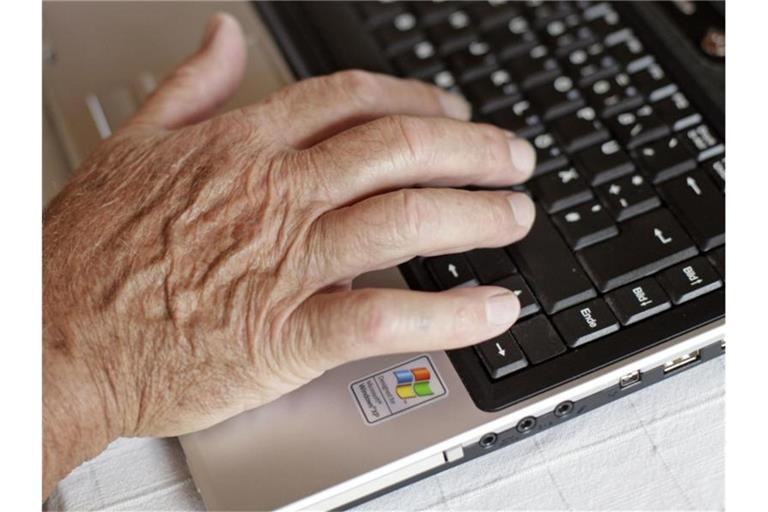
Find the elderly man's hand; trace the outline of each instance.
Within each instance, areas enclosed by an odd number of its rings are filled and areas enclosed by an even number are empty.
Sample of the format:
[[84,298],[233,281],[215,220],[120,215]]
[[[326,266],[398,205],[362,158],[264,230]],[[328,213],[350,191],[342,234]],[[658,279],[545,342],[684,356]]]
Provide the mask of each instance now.
[[493,126],[468,123],[469,107],[462,99],[421,83],[355,71],[307,80],[279,91],[262,102],[215,117],[210,115],[238,86],[245,62],[245,48],[238,24],[228,15],[214,17],[201,50],[173,73],[129,123],[97,149],[44,214],[44,355],[46,491],[75,464],[95,454],[116,436],[167,436],[195,431],[270,401],[346,361],[388,353],[448,349],[479,342],[503,332],[515,321],[520,307],[513,293],[498,287],[461,288],[439,293],[378,289],[350,290],[351,279],[366,271],[394,266],[416,255],[427,256],[509,244],[527,234],[534,217],[534,206],[525,195],[507,191],[466,191],[446,187],[470,185],[501,187],[524,181],[532,172],[535,156],[529,143]]

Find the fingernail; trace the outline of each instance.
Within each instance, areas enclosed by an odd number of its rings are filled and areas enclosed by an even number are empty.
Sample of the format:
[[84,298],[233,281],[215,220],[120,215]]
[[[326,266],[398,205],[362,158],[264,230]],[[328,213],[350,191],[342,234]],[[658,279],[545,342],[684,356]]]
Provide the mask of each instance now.
[[444,112],[449,117],[461,120],[469,120],[471,117],[471,106],[464,98],[457,94],[446,92],[440,92],[439,99]]
[[487,322],[491,325],[509,325],[518,318],[520,306],[519,301],[512,291],[491,296],[486,299],[486,310]]
[[201,47],[204,48],[208,46],[212,42],[226,15],[221,12],[219,12],[211,16],[206,26],[205,33]]
[[518,173],[522,174],[527,178],[532,174],[535,166],[536,158],[536,154],[534,148],[527,140],[520,138],[511,138],[509,141],[510,154],[512,163]]
[[512,193],[507,197],[511,208],[512,208],[516,223],[521,226],[530,226],[534,221],[536,213],[533,201],[524,193]]

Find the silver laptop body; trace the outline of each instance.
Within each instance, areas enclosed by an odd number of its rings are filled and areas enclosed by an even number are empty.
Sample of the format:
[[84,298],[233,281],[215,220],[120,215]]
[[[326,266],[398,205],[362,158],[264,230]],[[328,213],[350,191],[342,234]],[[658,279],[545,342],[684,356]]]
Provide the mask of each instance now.
[[[519,428],[526,418],[539,418],[538,429],[556,423],[552,412],[563,403],[602,404],[629,389],[639,375],[651,380],[663,378],[665,365],[684,363],[691,354],[711,353],[724,347],[724,321],[719,321],[503,410],[489,414],[476,407],[444,352],[399,355],[359,361],[334,369],[309,384],[269,404],[236,417],[204,431],[181,437],[191,473],[208,508],[215,510],[318,509],[339,508],[414,479],[457,464],[522,437]],[[248,70],[241,91],[225,108],[251,103],[293,79],[253,7],[244,2],[154,3],[55,3],[44,4],[44,83],[46,115],[56,134],[70,168],[76,166],[94,146],[127,119],[161,76],[195,48],[207,17],[216,10],[226,10],[238,16],[245,29],[250,45]],[[415,360],[419,366],[430,365],[433,396],[403,410],[390,410],[385,402],[395,391],[394,370],[412,367]],[[356,286],[406,287],[396,268],[358,278]],[[59,187],[62,180],[52,165],[46,165],[45,184]],[[570,414],[575,416],[591,408],[576,407]],[[378,389],[376,396],[367,395],[366,386]]]

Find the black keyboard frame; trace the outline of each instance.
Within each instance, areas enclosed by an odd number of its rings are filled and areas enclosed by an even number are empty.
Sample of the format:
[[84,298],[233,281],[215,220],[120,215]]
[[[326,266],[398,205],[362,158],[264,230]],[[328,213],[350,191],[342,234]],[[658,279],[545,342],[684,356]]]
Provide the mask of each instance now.
[[[579,347],[549,361],[529,367],[496,381],[490,379],[472,347],[449,351],[448,355],[476,405],[484,411],[497,411],[568,382],[725,317],[725,289],[721,289],[623,329],[596,342]],[[297,77],[302,78],[352,68],[395,74],[390,64],[385,60],[371,36],[360,24],[352,2],[259,2],[254,4],[263,16]],[[712,77],[724,72],[705,60],[693,58],[684,46],[676,43],[674,28],[655,5],[642,3],[612,2],[624,23],[633,29],[646,48],[652,53],[716,133],[725,141],[725,115],[724,96],[714,94],[701,84],[711,84]],[[415,258],[399,266],[408,285],[414,290],[439,291],[426,269],[422,258]]]

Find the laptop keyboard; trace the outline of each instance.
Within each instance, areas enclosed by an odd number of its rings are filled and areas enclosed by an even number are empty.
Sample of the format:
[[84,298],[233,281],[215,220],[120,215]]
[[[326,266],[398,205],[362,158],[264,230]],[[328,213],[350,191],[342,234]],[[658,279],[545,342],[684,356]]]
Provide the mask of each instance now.
[[535,147],[538,159],[533,178],[525,185],[513,188],[529,193],[537,203],[537,219],[528,237],[505,248],[479,250],[423,259],[425,267],[439,289],[486,284],[504,286],[518,295],[522,308],[519,322],[507,333],[473,347],[490,380],[503,379],[592,344],[599,344],[613,333],[724,287],[725,197],[724,144],[629,25],[624,25],[617,10],[609,2],[495,2],[363,2],[358,5],[360,19],[399,75],[420,79],[463,95],[472,103],[476,120],[492,123],[528,139]]

